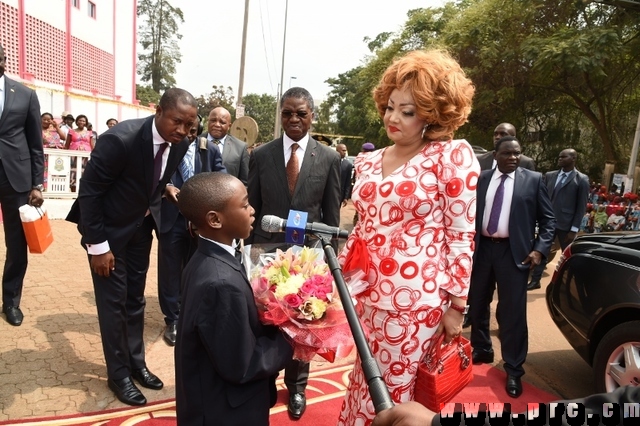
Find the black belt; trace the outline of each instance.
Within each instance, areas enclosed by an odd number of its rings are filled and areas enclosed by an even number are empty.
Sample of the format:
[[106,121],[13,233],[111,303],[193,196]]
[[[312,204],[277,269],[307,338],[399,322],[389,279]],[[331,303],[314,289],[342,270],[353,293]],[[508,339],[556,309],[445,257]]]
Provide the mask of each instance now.
[[509,241],[509,238],[504,238],[490,237],[482,235],[481,234],[481,238],[492,242],[495,243],[504,243]]

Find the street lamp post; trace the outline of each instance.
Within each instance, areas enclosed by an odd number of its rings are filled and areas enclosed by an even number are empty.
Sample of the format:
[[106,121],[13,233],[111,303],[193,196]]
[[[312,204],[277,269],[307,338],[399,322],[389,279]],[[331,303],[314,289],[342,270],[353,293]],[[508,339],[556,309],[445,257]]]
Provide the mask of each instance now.
[[280,98],[282,94],[283,89],[284,69],[285,59],[286,37],[287,26],[288,4],[288,0],[286,0],[285,7],[284,31],[283,40],[282,60],[281,69],[281,74],[280,83],[278,89],[278,95],[276,101],[276,112],[274,134],[274,140],[280,137],[281,120],[280,111]]
[[293,79],[297,79],[298,78],[294,76],[290,76],[289,87],[290,89],[291,87],[291,83]]

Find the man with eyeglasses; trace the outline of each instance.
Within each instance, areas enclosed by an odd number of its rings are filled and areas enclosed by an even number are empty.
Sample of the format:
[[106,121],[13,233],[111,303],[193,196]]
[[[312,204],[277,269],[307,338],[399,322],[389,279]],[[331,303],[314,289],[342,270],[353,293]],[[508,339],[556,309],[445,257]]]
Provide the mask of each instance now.
[[223,163],[228,173],[240,179],[246,187],[248,178],[249,156],[246,143],[232,136],[228,132],[232,123],[231,116],[228,110],[223,107],[216,107],[209,114],[207,127],[209,133],[200,135],[207,138],[207,140],[216,144],[222,155]]
[[[177,334],[177,325],[179,317],[181,294],[181,281],[182,271],[197,248],[197,238],[188,230],[188,222],[180,212],[177,205],[165,197],[162,201],[161,207],[160,224],[158,228],[158,297],[161,310],[165,318],[165,329],[163,335],[164,342],[171,346],[175,346]],[[184,183],[196,174],[204,172],[226,172],[220,152],[215,144],[203,137],[197,138],[202,131],[201,118],[198,114],[198,118],[191,128],[187,137],[190,144],[176,171],[172,176],[167,191],[178,192]]]
[[[308,213],[308,222],[322,222],[327,225],[337,227],[340,221],[340,155],[335,151],[323,145],[311,137],[309,133],[314,115],[314,106],[313,99],[307,90],[299,87],[293,87],[286,91],[280,100],[282,124],[285,135],[253,150],[249,163],[249,181],[248,188],[249,202],[255,210],[256,224],[260,224],[264,215],[273,215],[286,219],[290,210],[304,211]],[[305,391],[309,372],[309,364],[293,360],[286,366],[284,381],[289,393],[288,412],[293,419],[299,419],[305,411],[306,405]],[[256,225],[246,244],[268,244],[285,243],[284,234],[266,232]]]

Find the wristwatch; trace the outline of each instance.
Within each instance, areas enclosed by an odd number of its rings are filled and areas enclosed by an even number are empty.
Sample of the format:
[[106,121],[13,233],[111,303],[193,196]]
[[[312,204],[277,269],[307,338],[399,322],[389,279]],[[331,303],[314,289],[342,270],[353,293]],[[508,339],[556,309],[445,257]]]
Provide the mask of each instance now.
[[41,184],[37,185],[32,186],[32,189],[36,189],[40,191],[41,193],[44,189],[44,186]]
[[462,306],[451,303],[450,306],[450,308],[455,310],[459,312],[464,315],[467,315],[468,313],[469,307],[468,305]]

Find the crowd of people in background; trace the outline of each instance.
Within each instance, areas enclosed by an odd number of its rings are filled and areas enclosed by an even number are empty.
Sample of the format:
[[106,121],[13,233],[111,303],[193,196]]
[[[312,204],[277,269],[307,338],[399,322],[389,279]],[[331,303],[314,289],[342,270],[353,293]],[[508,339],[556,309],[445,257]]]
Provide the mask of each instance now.
[[621,195],[615,183],[607,192],[607,187],[598,183],[592,182],[591,185],[586,212],[580,226],[580,231],[586,233],[595,233],[617,231],[638,231],[640,228],[640,204],[638,195],[634,193],[628,192]]

